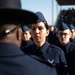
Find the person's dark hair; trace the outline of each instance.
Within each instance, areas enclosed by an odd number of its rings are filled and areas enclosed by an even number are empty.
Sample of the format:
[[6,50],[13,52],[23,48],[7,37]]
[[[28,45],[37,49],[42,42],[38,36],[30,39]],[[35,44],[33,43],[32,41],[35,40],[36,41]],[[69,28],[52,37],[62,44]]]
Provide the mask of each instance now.
[[48,23],[46,22],[44,22],[46,29],[49,29]]
[[[47,30],[49,29],[48,23],[47,22],[43,22]],[[35,22],[34,24],[38,23],[39,22]],[[32,26],[32,25],[31,24],[31,26]]]

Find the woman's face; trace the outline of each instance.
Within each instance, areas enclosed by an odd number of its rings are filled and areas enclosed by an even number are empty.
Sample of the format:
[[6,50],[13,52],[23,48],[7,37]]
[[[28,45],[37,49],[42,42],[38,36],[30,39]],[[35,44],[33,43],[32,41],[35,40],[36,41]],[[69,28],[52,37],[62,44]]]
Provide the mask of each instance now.
[[31,34],[33,39],[35,43],[42,43],[40,42],[45,43],[46,39],[46,36],[48,36],[49,32],[46,28],[44,23],[42,22],[38,22],[40,23],[32,24]]

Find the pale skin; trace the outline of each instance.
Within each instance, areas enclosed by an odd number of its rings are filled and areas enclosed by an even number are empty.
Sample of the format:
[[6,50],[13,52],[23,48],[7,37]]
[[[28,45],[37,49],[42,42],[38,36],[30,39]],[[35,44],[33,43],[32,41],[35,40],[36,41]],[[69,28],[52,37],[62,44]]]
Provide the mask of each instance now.
[[38,22],[40,23],[32,24],[31,34],[35,44],[39,47],[41,47],[46,41],[46,37],[48,36],[49,32],[49,30],[47,30],[44,23],[42,22]]
[[75,30],[73,28],[71,31],[71,39],[74,39],[75,37]]
[[62,45],[66,45],[70,40],[71,34],[69,29],[65,29],[67,30],[59,31],[58,32],[58,36],[59,40]]
[[29,31],[25,31],[23,34],[23,40],[25,41],[29,41],[31,37],[31,35]]

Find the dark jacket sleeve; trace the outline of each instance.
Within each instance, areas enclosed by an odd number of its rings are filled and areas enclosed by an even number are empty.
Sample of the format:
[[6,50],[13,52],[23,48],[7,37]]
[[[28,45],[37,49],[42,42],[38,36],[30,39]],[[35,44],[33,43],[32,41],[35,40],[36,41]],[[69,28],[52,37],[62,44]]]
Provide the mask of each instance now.
[[60,63],[61,67],[60,68],[60,73],[62,73],[58,75],[68,75],[68,68],[66,60],[65,55],[63,51],[64,50],[61,50],[60,55]]

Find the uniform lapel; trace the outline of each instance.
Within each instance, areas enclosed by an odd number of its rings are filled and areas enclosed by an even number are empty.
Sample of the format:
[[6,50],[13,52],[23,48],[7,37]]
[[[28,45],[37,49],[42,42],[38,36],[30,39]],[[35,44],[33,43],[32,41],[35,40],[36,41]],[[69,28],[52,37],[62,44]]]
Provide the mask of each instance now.
[[50,66],[54,66],[55,65],[43,59],[41,59],[41,58],[34,55],[31,55],[29,56],[36,60],[44,64],[46,64]]
[[42,54],[42,59],[43,57],[45,61],[51,64],[55,63],[54,62],[54,54],[52,48],[51,48],[49,43],[47,41],[44,46],[41,48]]

